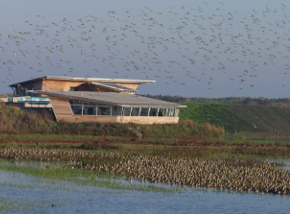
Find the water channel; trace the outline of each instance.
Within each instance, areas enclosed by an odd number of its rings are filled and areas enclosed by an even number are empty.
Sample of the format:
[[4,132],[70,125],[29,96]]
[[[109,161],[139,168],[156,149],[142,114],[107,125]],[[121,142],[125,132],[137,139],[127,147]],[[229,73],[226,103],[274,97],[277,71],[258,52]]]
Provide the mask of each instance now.
[[[216,191],[211,189],[168,186],[169,185],[142,183],[135,180],[131,182],[124,178],[103,177],[97,179],[120,183],[121,188],[116,188],[114,185],[110,186],[82,185],[80,183],[63,180],[56,180],[30,174],[7,170],[2,167],[0,171],[0,212],[3,213],[202,213],[273,213],[289,213],[290,203],[290,196],[267,194],[230,192],[226,191]],[[1,160],[2,166],[13,165],[34,167],[45,169],[48,163],[22,162],[9,162]],[[150,190],[151,185],[158,189]],[[133,188],[122,188],[127,187],[133,186]],[[59,167],[50,165],[49,167]]]

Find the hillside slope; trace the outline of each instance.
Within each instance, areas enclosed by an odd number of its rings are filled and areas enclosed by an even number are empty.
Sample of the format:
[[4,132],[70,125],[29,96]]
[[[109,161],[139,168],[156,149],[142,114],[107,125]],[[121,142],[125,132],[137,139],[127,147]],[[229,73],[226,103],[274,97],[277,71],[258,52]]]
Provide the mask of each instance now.
[[277,132],[284,131],[282,132],[290,131],[290,107],[280,107],[253,105],[225,104],[212,104],[192,103],[184,102],[181,104],[187,105],[187,108],[181,109],[180,116],[180,120],[189,119],[193,120],[197,123],[201,123],[208,122],[215,125],[224,127],[226,131],[232,133],[236,131],[239,132],[249,131],[256,132]]

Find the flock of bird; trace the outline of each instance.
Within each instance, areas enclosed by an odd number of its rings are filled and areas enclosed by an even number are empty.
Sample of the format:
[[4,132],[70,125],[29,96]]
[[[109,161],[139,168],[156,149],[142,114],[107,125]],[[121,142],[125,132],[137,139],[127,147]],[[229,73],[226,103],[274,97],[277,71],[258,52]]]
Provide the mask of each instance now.
[[206,160],[195,158],[171,158],[159,156],[121,154],[114,152],[107,153],[84,150],[33,149],[19,148],[0,148],[0,157],[18,160],[30,159],[48,161],[69,161],[65,167],[86,169],[88,170],[108,172],[122,174],[129,176],[144,182],[148,181],[155,183],[167,183],[170,185],[185,185],[197,187],[206,187],[224,190],[224,189],[236,191],[249,192],[283,194],[290,194],[290,171],[275,167],[269,163],[249,160]]
[[237,11],[227,11],[223,2],[216,3],[214,10],[206,2],[202,3],[191,8],[181,6],[180,8],[168,7],[161,11],[156,11],[151,8],[145,7],[137,11],[132,12],[125,8],[119,11],[109,10],[106,17],[99,17],[93,14],[75,18],[68,14],[59,20],[55,20],[39,15],[33,20],[24,20],[14,25],[11,32],[4,31],[0,32],[0,77],[2,84],[14,83],[21,72],[32,78],[46,75],[53,76],[104,77],[154,79],[164,83],[185,85],[196,84],[204,84],[207,89],[211,89],[221,82],[233,83],[237,90],[254,87],[270,72],[276,78],[280,79],[279,84],[284,87],[287,83],[286,78],[289,74],[290,66],[289,60],[290,42],[289,33],[290,29],[289,8],[284,4],[278,5],[276,9],[266,7],[259,10],[250,10],[249,15],[241,14]]

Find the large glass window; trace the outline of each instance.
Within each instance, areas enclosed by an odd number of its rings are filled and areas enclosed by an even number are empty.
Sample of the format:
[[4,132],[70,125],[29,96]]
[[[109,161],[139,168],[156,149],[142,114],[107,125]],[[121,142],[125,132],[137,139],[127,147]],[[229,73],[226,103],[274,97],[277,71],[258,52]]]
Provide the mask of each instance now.
[[123,116],[130,116],[131,112],[131,108],[123,108]]
[[74,115],[82,115],[82,106],[81,105],[77,105],[75,106],[71,106],[72,111]]
[[112,115],[117,116],[121,115],[121,107],[113,106],[112,109]]
[[83,108],[83,115],[96,115],[96,106],[90,106],[84,105]]
[[166,116],[166,108],[159,108],[158,115],[158,117]]
[[176,109],[175,113],[175,117],[179,117],[179,115],[180,109]]
[[168,107],[166,116],[170,117],[174,117],[175,115],[175,108],[169,108]]
[[158,108],[150,108],[149,116],[157,116],[157,114]]
[[144,108],[142,107],[141,109],[140,116],[148,116],[149,110],[149,108]]
[[98,109],[98,114],[96,115],[111,115],[111,107],[109,106],[99,106]]
[[139,116],[140,108],[139,107],[136,107],[132,108],[131,116]]
[[178,117],[179,115],[179,109],[177,108],[162,108],[150,107],[152,108],[144,107],[123,107],[113,106],[97,105],[96,103],[84,102],[77,100],[69,100],[73,114],[76,115],[107,115],[120,116],[120,115],[127,116],[143,116],[174,117]]
[[83,102],[79,100],[69,100],[70,105],[73,113],[75,115],[111,115],[112,109],[111,111],[111,106],[99,106],[95,103],[85,102]]

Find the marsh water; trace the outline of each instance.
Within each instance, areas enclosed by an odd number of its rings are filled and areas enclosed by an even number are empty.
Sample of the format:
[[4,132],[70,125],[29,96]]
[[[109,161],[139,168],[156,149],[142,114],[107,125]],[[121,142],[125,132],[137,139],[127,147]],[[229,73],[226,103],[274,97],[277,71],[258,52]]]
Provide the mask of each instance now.
[[[250,193],[243,193],[223,191],[216,191],[211,189],[199,188],[179,187],[160,184],[141,183],[135,180],[130,181],[124,177],[103,177],[98,179],[120,184],[117,189],[116,185],[108,186],[83,184],[66,180],[45,178],[46,177],[32,175],[24,172],[7,170],[2,167],[0,171],[0,212],[3,213],[208,213],[289,213],[290,203],[290,196],[281,195]],[[48,163],[30,162],[9,162],[1,160],[1,165],[13,165],[46,169]],[[146,188],[152,186],[158,187],[156,189]],[[59,167],[57,164],[49,167]],[[133,186],[133,188],[124,188],[127,186]]]

